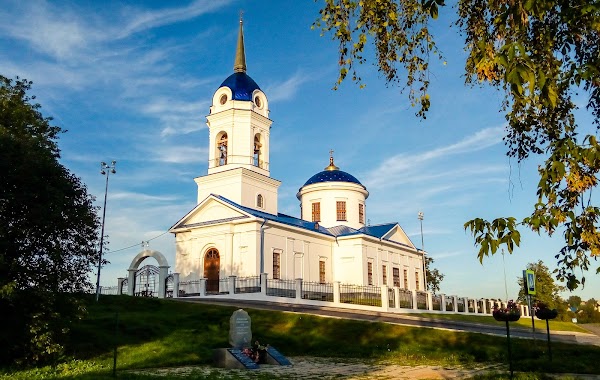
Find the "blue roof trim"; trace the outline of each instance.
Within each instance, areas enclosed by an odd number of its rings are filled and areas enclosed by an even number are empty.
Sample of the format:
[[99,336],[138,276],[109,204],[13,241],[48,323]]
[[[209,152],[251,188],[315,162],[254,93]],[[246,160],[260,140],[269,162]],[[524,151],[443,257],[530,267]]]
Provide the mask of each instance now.
[[[296,227],[334,237],[358,235],[362,234],[377,238],[396,244],[408,247],[411,247],[406,244],[387,239],[381,239],[384,235],[397,225],[397,223],[392,223],[373,226],[368,226],[357,229],[343,225],[326,228],[319,225],[318,229],[315,229],[315,222],[311,222],[281,213],[276,215],[264,212],[240,205],[220,195],[211,194],[216,198],[255,217],[272,221]],[[232,219],[238,219],[241,217],[231,218]]]
[[260,90],[259,86],[256,83],[250,76],[243,72],[232,73],[228,78],[226,78],[223,82],[220,87],[228,87],[232,92],[232,99],[235,100],[252,101],[252,95],[255,90]]
[[303,187],[309,185],[317,183],[326,182],[344,182],[355,183],[365,188],[360,182],[360,181],[350,174],[346,172],[339,170],[325,170],[321,172],[314,175],[306,181]]
[[315,229],[315,223],[296,218],[291,216],[280,213],[276,215],[260,211],[240,205],[222,196],[214,194],[213,195],[217,198],[233,206],[242,210],[247,213],[256,217],[277,222],[284,224],[293,226],[312,231],[321,233],[326,235],[333,236],[327,229],[321,226]]

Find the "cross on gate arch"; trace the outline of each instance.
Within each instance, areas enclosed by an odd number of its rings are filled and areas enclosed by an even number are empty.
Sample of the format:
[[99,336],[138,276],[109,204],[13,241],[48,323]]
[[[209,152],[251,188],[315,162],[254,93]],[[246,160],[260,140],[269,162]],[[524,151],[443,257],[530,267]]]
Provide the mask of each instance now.
[[132,261],[128,270],[127,293],[128,295],[133,296],[135,287],[135,276],[139,266],[146,258],[151,257],[157,260],[159,267],[159,281],[158,298],[165,298],[166,292],[166,280],[168,275],[168,271],[170,267],[164,255],[158,251],[145,249],[137,254]]

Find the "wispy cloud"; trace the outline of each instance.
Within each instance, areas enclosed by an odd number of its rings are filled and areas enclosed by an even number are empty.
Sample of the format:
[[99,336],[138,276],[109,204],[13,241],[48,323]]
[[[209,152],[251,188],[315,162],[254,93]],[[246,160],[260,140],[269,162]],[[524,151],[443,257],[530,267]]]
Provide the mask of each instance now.
[[269,102],[275,102],[289,100],[294,98],[299,89],[300,89],[301,85],[309,81],[309,77],[305,75],[300,72],[296,72],[293,76],[282,82],[272,84],[266,87],[265,91],[269,96]]
[[201,15],[212,12],[223,7],[227,6],[232,2],[229,0],[222,0],[218,1],[210,0],[196,0],[186,6],[156,10],[144,10],[132,8],[123,9],[122,15],[126,16],[132,14],[134,15],[129,18],[124,26],[116,37],[119,38],[124,38],[136,33],[161,26],[192,19]]
[[157,202],[169,202],[176,201],[177,197],[165,195],[152,195],[144,193],[134,192],[130,192],[121,191],[121,192],[111,193],[111,199],[118,200],[133,200],[137,202],[144,202],[148,201]]
[[438,159],[448,160],[450,156],[479,151],[500,143],[503,135],[503,127],[494,127],[481,130],[474,134],[458,142],[444,147],[440,147],[421,154],[410,154],[404,153],[396,155],[385,160],[368,176],[365,182],[370,188],[377,188],[385,186],[390,186],[390,182],[401,180],[407,177],[407,173],[414,173],[419,171],[423,164]]
[[180,164],[187,163],[194,163],[205,162],[208,155],[207,149],[203,147],[181,146],[180,145],[172,146],[167,146],[161,145],[153,148],[149,153],[147,159],[165,163],[176,163]]

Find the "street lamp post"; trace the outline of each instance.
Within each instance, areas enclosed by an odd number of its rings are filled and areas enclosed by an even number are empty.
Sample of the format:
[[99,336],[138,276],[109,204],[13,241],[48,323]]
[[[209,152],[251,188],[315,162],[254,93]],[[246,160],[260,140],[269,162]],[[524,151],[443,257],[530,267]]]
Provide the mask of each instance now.
[[423,229],[423,225],[424,213],[422,212],[418,212],[418,218],[420,222],[421,242],[421,248],[423,256],[423,267],[424,279],[425,291],[428,291],[427,277],[426,262],[424,247]]
[[110,165],[106,164],[105,162],[101,162],[101,169],[100,173],[106,176],[106,180],[104,200],[102,221],[101,228],[101,233],[99,255],[97,276],[96,291],[96,301],[98,301],[100,292],[100,276],[102,261],[103,246],[104,232],[106,209],[107,197],[109,177],[110,173],[115,174],[116,172],[116,161],[113,160]]

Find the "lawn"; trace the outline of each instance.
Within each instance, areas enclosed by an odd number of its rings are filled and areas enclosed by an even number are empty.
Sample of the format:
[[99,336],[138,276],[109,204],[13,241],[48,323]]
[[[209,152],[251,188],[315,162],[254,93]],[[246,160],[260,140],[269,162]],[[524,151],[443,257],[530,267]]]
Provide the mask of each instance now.
[[[72,329],[69,339],[67,355],[54,367],[23,369],[12,368],[0,370],[0,379],[96,379],[111,378],[114,346],[118,346],[118,377],[124,379],[155,379],[153,374],[131,374],[127,370],[205,364],[212,364],[212,349],[228,346],[229,317],[236,308],[193,303],[123,296],[102,296],[97,304],[91,296],[86,298],[88,306],[88,316]],[[252,321],[253,339],[273,345],[287,356],[303,356],[357,358],[364,361],[409,365],[474,366],[486,363],[507,363],[506,338],[470,333],[402,326],[383,323],[318,317],[306,314],[247,309]],[[514,369],[521,371],[567,372],[600,374],[597,362],[600,352],[600,347],[553,344],[554,363],[548,361],[544,345],[533,346],[529,340],[512,339]],[[220,378],[216,373],[196,374],[188,378]]]
[[[408,315],[437,319],[453,320],[492,325],[504,325],[504,322],[498,322],[490,315],[477,315],[455,314],[450,314],[446,313],[442,314],[432,313],[416,313],[412,314],[406,314]],[[576,324],[569,322],[565,322],[550,320],[549,325],[551,331],[567,331],[574,332],[589,333],[589,331]],[[521,317],[519,321],[513,322],[510,325],[515,327],[531,329],[532,325],[531,317]],[[535,327],[537,332],[546,333],[546,321],[535,318]]]

